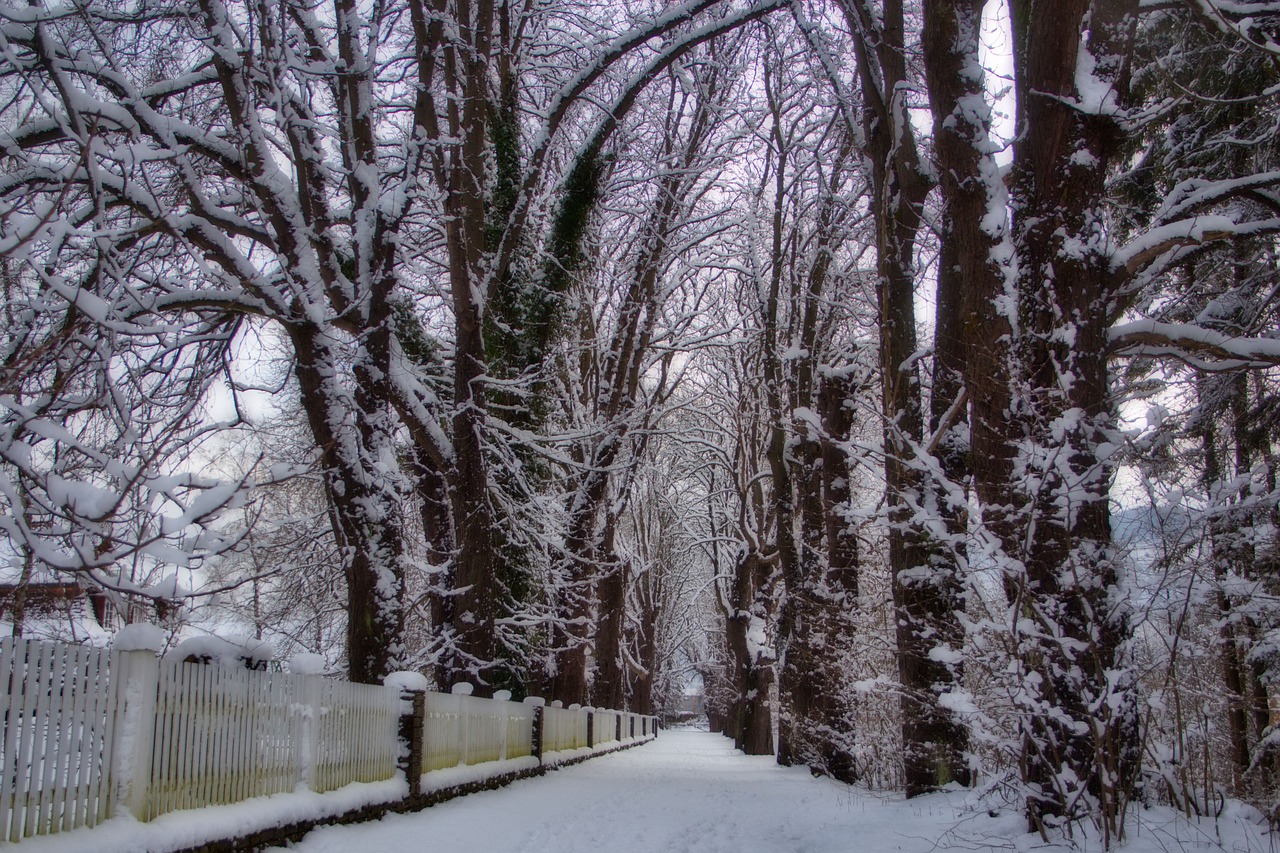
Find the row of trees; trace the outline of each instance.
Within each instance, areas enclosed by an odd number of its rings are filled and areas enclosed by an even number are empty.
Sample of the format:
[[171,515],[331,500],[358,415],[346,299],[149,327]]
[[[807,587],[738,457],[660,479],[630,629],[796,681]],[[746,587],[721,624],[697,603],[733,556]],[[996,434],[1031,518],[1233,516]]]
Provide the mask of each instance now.
[[[435,677],[647,712],[678,695],[695,668],[707,683],[714,720],[746,750],[919,793],[981,776],[1017,793],[1041,833],[1089,814],[1109,841],[1122,834],[1126,805],[1143,790],[1209,809],[1215,784],[1262,797],[1272,760],[1269,710],[1277,508],[1272,436],[1274,339],[1274,13],[1264,4],[1064,0],[1051,11],[1013,0],[1004,18],[984,0],[641,3],[604,9],[577,3],[202,1],[194,5],[136,1],[0,7],[0,275],[5,289],[0,431],[4,533],[16,563],[73,572],[112,596],[163,595],[125,567],[198,566],[256,628],[315,651],[339,646],[351,678],[368,682],[410,665]],[[983,33],[1008,37],[1016,133],[1008,149],[992,133],[993,86]],[[1232,744],[1229,765],[1192,765],[1188,751],[1217,737]],[[1229,728],[1190,735],[1217,701]],[[1129,424],[1141,400],[1152,410],[1146,430]],[[1187,663],[1186,648],[1209,651],[1215,664]]]
[[[649,84],[702,44],[770,11],[769,5],[737,9],[707,0],[600,21],[563,10],[486,3],[386,6],[217,3],[192,7],[152,4],[4,10],[6,308],[12,333],[6,342],[6,530],[15,551],[125,593],[140,591],[112,570],[136,556],[183,564],[236,550],[253,528],[218,521],[257,490],[314,469],[345,589],[347,665],[352,679],[373,680],[425,654],[443,687],[466,678],[489,690],[524,678],[536,646],[553,651],[548,687],[569,701],[586,700],[585,644],[595,565],[622,565],[607,549],[622,509],[617,478],[670,389],[639,386],[655,359],[656,308],[666,296],[664,234],[695,177],[672,172],[627,215],[642,237],[602,265],[586,264],[588,235],[607,174],[621,172],[611,144],[627,116],[655,97]],[[271,374],[245,352],[259,347],[278,353],[286,366],[278,385],[296,396],[311,449],[296,465],[257,466],[229,483],[187,473],[215,453],[200,443],[245,419],[241,398]],[[674,113],[651,154],[673,170],[708,119]],[[426,653],[404,647],[408,576],[432,641]],[[219,388],[234,397],[231,423],[204,405]],[[557,525],[540,521],[567,469]],[[581,360],[576,388],[560,388],[560,369]],[[563,421],[544,400],[554,391],[573,404]],[[523,610],[537,597],[534,630]]]
[[[718,470],[698,477],[711,509],[702,528],[708,541],[735,540],[715,553],[723,649],[710,672],[714,720],[745,749],[824,769],[841,779],[884,778],[883,755],[901,754],[899,783],[910,795],[981,775],[1020,792],[1031,828],[1043,832],[1089,815],[1108,843],[1122,836],[1127,805],[1140,796],[1168,796],[1189,811],[1212,811],[1215,796],[1246,793],[1270,809],[1275,786],[1270,703],[1276,507],[1270,396],[1276,354],[1273,291],[1274,182],[1266,9],[1078,2],[1047,17],[1020,3],[1009,4],[1015,137],[1007,151],[992,136],[991,92],[984,76],[984,3],[845,3],[819,9],[793,7],[788,27],[772,19],[770,50],[758,67],[760,153],[750,280],[738,304],[752,344],[729,370],[739,417],[717,416]],[[922,293],[933,292],[931,320],[921,322]],[[1143,404],[1149,408],[1147,430],[1132,423]],[[900,728],[883,731],[886,707]]]

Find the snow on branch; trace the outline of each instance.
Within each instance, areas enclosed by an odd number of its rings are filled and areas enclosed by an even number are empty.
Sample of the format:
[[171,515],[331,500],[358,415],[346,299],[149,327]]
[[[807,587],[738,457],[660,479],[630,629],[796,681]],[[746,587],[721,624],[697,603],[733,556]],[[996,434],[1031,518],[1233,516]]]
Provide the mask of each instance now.
[[1109,333],[1110,348],[1113,355],[1156,358],[1171,357],[1205,369],[1218,371],[1268,367],[1280,365],[1280,340],[1265,338],[1247,338],[1233,337],[1195,325],[1159,322],[1154,320],[1142,320],[1114,326]]
[[[1258,199],[1257,194],[1280,184],[1280,171],[1271,170],[1234,179],[1220,180],[1211,180],[1196,178],[1182,181],[1170,191],[1164,203],[1153,218],[1156,223],[1171,223],[1175,220],[1183,219],[1198,211],[1231,199],[1247,195]],[[1274,207],[1276,203],[1274,199],[1262,198]]]
[[1225,216],[1205,216],[1174,222],[1148,230],[1116,251],[1112,257],[1112,268],[1132,275],[1169,253],[1188,247],[1197,247],[1209,242],[1230,238],[1241,230],[1234,221]]

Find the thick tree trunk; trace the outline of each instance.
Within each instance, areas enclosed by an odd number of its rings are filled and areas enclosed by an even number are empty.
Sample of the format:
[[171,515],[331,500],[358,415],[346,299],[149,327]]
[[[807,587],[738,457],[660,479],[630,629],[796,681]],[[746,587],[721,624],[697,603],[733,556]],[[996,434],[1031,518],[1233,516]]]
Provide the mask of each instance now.
[[878,17],[867,3],[849,3],[864,99],[863,115],[872,176],[872,213],[876,229],[880,348],[889,557],[896,622],[906,792],[912,797],[953,781],[967,782],[966,734],[939,699],[955,683],[955,672],[947,663],[961,636],[957,614],[962,604],[953,555],[928,532],[931,517],[939,514],[937,487],[915,458],[924,440],[914,307],[913,250],[929,185],[922,173],[902,91],[907,84],[903,11],[901,0],[886,0]]
[[[349,679],[362,683],[380,683],[383,677],[399,668],[403,625],[403,545],[398,513],[400,499],[394,481],[382,470],[382,461],[394,455],[393,426],[375,370],[364,364],[357,368],[360,385],[353,401],[342,384],[339,355],[331,341],[313,327],[299,324],[289,329],[297,357],[295,369],[304,408],[317,447],[322,448],[325,487],[334,511],[330,515],[343,559],[348,589],[347,651]],[[372,359],[380,352],[379,335],[371,335],[368,351]]]
[[[449,481],[456,553],[452,594],[451,648],[445,656],[443,689],[459,681],[473,681],[480,696],[490,690],[496,655],[495,610],[497,554],[494,539],[494,516],[489,502],[490,472],[484,445],[486,400],[484,384],[487,376],[480,306],[473,299],[482,278],[483,194],[475,179],[484,172],[483,152],[471,150],[471,168],[460,165],[453,174],[461,185],[449,225],[451,278],[454,304],[456,344],[452,435],[455,463]],[[474,145],[483,145],[483,135]]]
[[620,560],[614,549],[616,522],[611,515],[605,522],[606,528],[602,536],[602,546],[607,568],[597,582],[597,616],[594,647],[596,668],[592,686],[591,702],[595,707],[621,709],[625,700],[625,668],[622,662],[623,621],[626,609],[626,588],[628,577],[628,565]]
[[[944,473],[954,485],[970,475],[980,504],[978,550],[970,556],[992,562],[1011,578],[1020,568],[1011,421],[1011,320],[1004,263],[1009,248],[1005,188],[992,154],[991,121],[979,56],[982,12],[988,0],[926,0],[924,7],[924,59],[934,130],[934,147],[944,208],[939,279],[935,371],[931,418],[933,431],[940,434],[938,457]],[[969,532],[964,507],[945,506],[948,529],[956,538]],[[961,389],[956,385],[957,373],[962,379],[969,417],[960,409],[949,427],[944,422]],[[958,429],[967,421],[969,441],[958,440]]]
[[759,594],[770,568],[755,552],[744,552],[735,564],[735,582],[730,614],[726,620],[726,641],[732,668],[731,678],[735,695],[725,732],[732,737],[737,747],[750,755],[773,755],[771,702],[774,679],[774,669],[767,650],[760,647],[761,631],[753,631],[756,621],[761,620]]
[[832,377],[823,382],[819,395],[819,410],[823,423],[825,435],[821,448],[822,460],[822,481],[828,568],[828,582],[835,596],[835,604],[847,613],[859,607],[859,577],[861,569],[857,536],[844,514],[851,508],[852,496],[851,472],[846,452],[840,444],[850,439],[854,429],[853,406],[856,389],[847,377]]
[[[764,392],[769,421],[766,457],[771,477],[770,501],[772,505],[778,560],[785,591],[777,630],[780,649],[778,684],[780,700],[780,738],[787,752],[778,756],[784,765],[795,761],[792,751],[797,717],[808,714],[809,688],[802,673],[813,671],[808,638],[809,620],[805,618],[808,567],[801,565],[802,556],[796,538],[797,513],[789,459],[788,430],[792,409],[780,353],[779,333],[781,288],[784,277],[784,212],[787,179],[787,150],[779,115],[775,107],[772,130],[775,144],[774,191],[770,278],[765,302],[762,307]],[[758,682],[748,687],[753,706],[745,731],[747,754],[763,754],[764,743],[758,729],[762,709],[757,706],[763,694]],[[763,676],[762,667],[753,667],[756,682]],[[769,77],[765,85],[773,105]],[[770,732],[768,753],[773,753],[773,740]],[[769,681],[772,685],[773,670],[769,667]]]
[[774,666],[757,661],[752,672],[753,677],[746,701],[746,716],[744,722],[742,750],[746,755],[773,755],[774,751],[772,714],[775,673]]
[[587,475],[593,481],[586,486],[586,493],[580,490],[574,493],[581,505],[572,508],[570,527],[565,540],[567,582],[558,590],[557,622],[552,631],[555,670],[550,677],[550,696],[567,704],[588,704],[587,656],[597,572],[595,521],[606,484],[605,474],[593,466]]
[[[926,76],[933,120],[934,146],[944,207],[938,277],[934,366],[930,419],[938,461],[947,480],[954,486],[964,485],[972,462],[989,467],[983,489],[990,494],[990,483],[999,475],[1007,492],[1012,476],[1010,453],[1003,443],[1007,404],[1009,324],[997,311],[997,298],[1006,283],[996,256],[1005,233],[1004,189],[991,154],[990,118],[980,60],[981,17],[987,0],[925,0],[923,41]],[[963,555],[968,524],[967,504],[962,495],[940,496],[941,508],[955,548]],[[980,430],[983,452],[997,451],[993,460],[970,459],[968,434]],[[971,404],[977,417],[971,427],[966,413]],[[1008,502],[992,501],[996,507]]]
[[800,588],[786,591],[796,609],[796,625],[787,645],[787,658],[779,676],[778,762],[785,766],[800,764],[850,784],[856,780],[852,749],[855,737],[853,700],[839,654],[855,642],[850,614],[858,606],[858,542],[840,514],[850,500],[847,458],[838,443],[849,438],[852,410],[845,406],[848,384],[837,377],[827,377],[820,386],[816,406],[822,421],[822,434],[800,444],[792,453],[803,479],[799,481],[802,563],[806,573]]
[[[804,764],[816,772],[851,777],[852,720],[843,697],[843,674],[836,657],[852,638],[840,630],[850,625],[842,610],[850,604],[832,585],[832,571],[852,571],[856,590],[856,544],[849,564],[851,538],[839,523],[836,504],[848,500],[848,465],[837,443],[848,438],[848,417],[843,405],[846,382],[837,374],[820,370],[826,343],[820,339],[819,326],[832,257],[835,225],[835,207],[851,145],[842,144],[820,204],[814,237],[816,247],[800,292],[789,299],[801,307],[798,346],[805,355],[793,360],[791,410],[817,410],[822,421],[797,425],[795,442],[779,456],[794,472],[789,485],[794,491],[799,535],[790,563],[783,551],[784,574],[788,569],[784,618],[779,626],[780,644],[785,650],[778,678],[778,762],[783,765]],[[766,321],[767,345],[776,346],[777,305],[771,294]],[[769,370],[782,376],[770,348]],[[780,273],[783,258],[774,259]],[[778,179],[784,178],[780,163]],[[780,183],[774,191],[782,196]]]
[[845,378],[832,376],[825,379],[819,392],[818,409],[825,430],[821,448],[821,472],[827,567],[824,588],[828,610],[824,615],[824,656],[828,674],[821,679],[822,695],[817,721],[824,736],[819,746],[822,768],[835,779],[851,784],[857,781],[859,770],[854,762],[856,695],[847,685],[841,654],[857,641],[852,616],[859,608],[859,541],[843,513],[849,509],[852,495],[850,467],[841,444],[849,439],[854,428],[851,403],[855,390]]
[[[1238,793],[1249,766],[1251,755],[1245,697],[1245,681],[1236,626],[1232,620],[1232,603],[1221,585],[1231,568],[1230,547],[1227,541],[1231,522],[1227,514],[1221,514],[1209,523],[1209,536],[1214,578],[1220,584],[1215,595],[1221,621],[1219,630],[1222,646],[1221,651],[1230,748],[1231,791]],[[1220,497],[1219,492],[1224,482],[1222,463],[1217,440],[1216,415],[1209,411],[1203,378],[1197,387],[1200,392],[1198,402],[1205,416],[1200,423],[1204,458],[1204,483],[1209,504],[1213,505]]]
[[[1038,829],[1047,817],[1057,821],[1082,804],[1079,793],[1085,787],[1102,821],[1107,840],[1117,838],[1137,762],[1132,676],[1121,656],[1129,628],[1117,581],[1110,526],[1109,489],[1113,465],[1102,449],[1117,427],[1105,358],[1112,298],[1118,282],[1106,251],[1105,174],[1123,132],[1112,114],[1090,114],[1076,105],[1102,85],[1121,103],[1126,92],[1128,23],[1137,3],[1062,0],[1051,12],[1029,0],[1015,0],[1012,5],[1018,111],[1022,130],[1014,147],[1014,243],[1017,251],[1020,328],[1017,353],[1025,395],[1018,403],[1020,430],[1007,439],[1024,447],[1025,577],[1016,602],[1026,629],[1018,638],[1029,673],[1022,721],[1029,821]],[[1076,65],[1086,52],[1092,60],[1088,93],[1076,89],[1085,72]]]
[[[451,594],[455,581],[455,569],[453,540],[454,527],[450,511],[449,485],[446,476],[427,455],[420,444],[415,447],[415,473],[420,514],[426,541],[427,559],[434,571],[430,579],[427,599],[430,626],[437,639],[437,650],[449,648],[453,645],[449,636],[452,630],[454,610],[454,600]],[[437,654],[433,680],[439,688],[452,684],[452,655]]]
[[654,700],[654,691],[658,661],[658,637],[657,633],[660,604],[659,598],[650,593],[641,597],[638,632],[636,647],[639,671],[631,671],[634,677],[631,683],[629,700],[626,705],[626,709],[643,714],[652,714],[657,712],[656,704]]

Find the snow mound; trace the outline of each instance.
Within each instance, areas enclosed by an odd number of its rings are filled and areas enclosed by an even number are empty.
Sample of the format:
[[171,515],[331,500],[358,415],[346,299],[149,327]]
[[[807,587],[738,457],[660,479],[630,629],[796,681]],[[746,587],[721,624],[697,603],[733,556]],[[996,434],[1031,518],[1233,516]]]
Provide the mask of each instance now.
[[327,662],[323,655],[312,653],[300,653],[293,656],[288,662],[288,669],[291,674],[300,675],[322,675],[327,667]]
[[261,668],[274,657],[274,650],[269,642],[241,636],[229,635],[225,637],[206,636],[190,638],[179,643],[166,654],[166,659],[172,659],[203,663],[216,663],[220,665],[234,667]]
[[159,626],[145,623],[135,623],[126,625],[116,632],[112,641],[112,648],[119,651],[144,651],[160,652],[168,642],[168,633]]
[[412,671],[398,671],[387,675],[383,680],[384,686],[393,687],[405,691],[426,691],[430,689],[430,684],[426,676],[418,672]]

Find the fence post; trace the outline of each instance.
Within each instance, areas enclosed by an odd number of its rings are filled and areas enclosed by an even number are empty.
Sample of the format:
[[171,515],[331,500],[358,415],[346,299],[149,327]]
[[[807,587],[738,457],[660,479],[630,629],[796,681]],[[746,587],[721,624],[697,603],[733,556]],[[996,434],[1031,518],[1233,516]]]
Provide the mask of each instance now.
[[421,793],[421,781],[424,765],[425,691],[412,690],[401,696],[407,698],[411,706],[410,712],[400,717],[400,738],[403,751],[408,751],[402,760],[408,784],[409,798],[417,798]]
[[299,721],[294,733],[294,754],[296,758],[296,781],[304,785],[310,790],[317,790],[317,753],[319,741],[318,734],[320,707],[320,687],[326,663],[321,655],[309,653],[299,653],[291,658],[288,663],[289,673],[298,677],[298,686],[297,706],[299,710]]
[[391,673],[384,678],[383,685],[400,690],[401,708],[398,727],[399,755],[397,765],[405,774],[409,799],[414,799],[421,795],[421,780],[424,770],[425,746],[425,698],[429,683],[425,676],[418,672],[400,671]]
[[493,695],[493,700],[500,702],[500,715],[499,715],[501,730],[499,760],[503,761],[507,759],[510,733],[510,711],[508,703],[511,698],[511,690],[498,690]]
[[469,708],[465,697],[472,696],[474,689],[472,684],[465,682],[457,682],[451,688],[451,694],[457,697],[459,720],[459,765],[469,765]]
[[541,765],[543,754],[544,732],[545,718],[544,713],[545,699],[541,697],[529,696],[524,699],[524,703],[533,707],[533,713],[531,739],[531,753]]
[[593,748],[595,744],[594,737],[594,725],[595,715],[593,707],[584,709],[587,715],[587,748]]
[[126,812],[141,821],[147,820],[149,792],[153,756],[160,669],[160,661],[157,655],[167,641],[166,633],[155,625],[128,625],[116,633],[112,645],[117,658],[114,662],[112,683],[117,704],[111,773],[114,782],[112,791],[113,813]]

